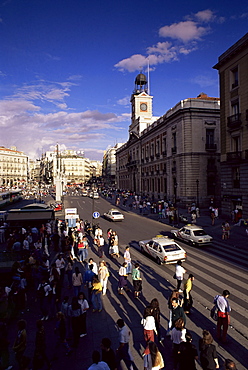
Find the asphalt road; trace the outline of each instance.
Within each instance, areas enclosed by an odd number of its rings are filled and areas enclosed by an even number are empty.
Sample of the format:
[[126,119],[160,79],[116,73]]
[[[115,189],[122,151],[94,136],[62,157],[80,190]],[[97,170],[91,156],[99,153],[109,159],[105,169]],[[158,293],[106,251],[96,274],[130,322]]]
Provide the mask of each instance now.
[[[215,338],[215,324],[209,316],[209,311],[212,307],[213,297],[217,294],[221,294],[224,289],[228,289],[231,293],[229,301],[232,308],[231,319],[231,325],[228,332],[229,336],[227,345],[216,343],[221,362],[223,358],[233,358],[237,365],[239,370],[247,369],[248,363],[248,352],[247,329],[248,325],[247,312],[247,270],[244,266],[248,256],[244,252],[244,258],[237,252],[237,248],[219,243],[210,247],[196,248],[179,242],[187,252],[187,259],[184,265],[188,273],[193,273],[195,277],[193,292],[194,304],[194,309],[187,321],[187,327],[193,335],[196,345],[203,329],[208,328]],[[160,233],[169,235],[171,227],[131,212],[123,210],[125,221],[116,223],[110,222],[101,217],[93,222],[99,223],[106,237],[106,231],[110,227],[116,231],[119,237],[120,250],[123,254],[126,246],[132,244],[131,253],[133,262],[138,261],[141,265],[141,270],[143,277],[143,291],[144,297],[139,301],[134,301],[132,295],[123,297],[117,296],[117,278],[119,265],[123,262],[123,258],[113,261],[106,258],[112,273],[109,283],[109,293],[104,299],[105,319],[108,323],[108,314],[114,322],[120,316],[126,320],[133,333],[133,347],[132,351],[137,367],[142,370],[142,360],[141,356],[143,341],[142,329],[140,325],[140,320],[145,306],[152,298],[157,297],[160,303],[162,314],[162,325],[164,332],[167,327],[168,318],[167,299],[175,283],[173,277],[175,265],[164,265],[160,266],[153,260],[143,255],[134,247],[138,240],[148,239]],[[101,215],[113,207],[103,198],[93,200],[87,197],[66,197],[64,203],[65,207],[76,207],[81,218],[92,221],[92,211],[98,211]],[[161,349],[167,363],[167,369],[172,369],[171,360],[170,343],[167,338],[164,343],[165,347]],[[117,335],[109,325],[104,330],[111,338],[113,342],[117,340]],[[88,316],[94,332],[98,323],[99,317],[93,315],[93,321],[91,321],[90,312]],[[90,252],[97,263],[98,259],[94,249]],[[98,346],[93,338],[93,344],[94,349]],[[90,358],[84,360],[90,362]]]

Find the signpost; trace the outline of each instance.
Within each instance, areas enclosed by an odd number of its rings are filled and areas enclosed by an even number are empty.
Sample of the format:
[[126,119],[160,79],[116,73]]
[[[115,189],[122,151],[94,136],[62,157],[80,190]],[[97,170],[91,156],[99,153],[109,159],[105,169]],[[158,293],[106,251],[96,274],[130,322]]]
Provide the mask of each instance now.
[[100,213],[98,211],[94,211],[96,212],[93,212],[93,218],[96,219],[100,217]]

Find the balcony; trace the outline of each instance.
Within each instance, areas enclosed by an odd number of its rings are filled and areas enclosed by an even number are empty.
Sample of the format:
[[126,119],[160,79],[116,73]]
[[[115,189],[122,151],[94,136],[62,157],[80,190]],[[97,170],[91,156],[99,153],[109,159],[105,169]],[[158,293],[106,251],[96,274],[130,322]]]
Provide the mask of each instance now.
[[160,153],[156,153],[156,158],[160,158]]
[[213,152],[217,150],[217,144],[211,143],[206,143],[205,145],[205,149],[206,151],[210,151]]
[[176,167],[172,167],[171,172],[172,170],[172,174],[176,173]]
[[240,113],[227,117],[227,127],[231,130],[237,129],[240,128],[241,124],[242,124],[241,117],[241,113]]
[[172,151],[172,155],[177,153],[177,147],[174,147],[170,150]]
[[162,154],[165,158],[167,155],[167,151],[165,149],[162,153]]
[[242,161],[242,153],[241,151],[237,151],[235,152],[231,152],[227,153],[227,161],[234,163],[238,163]]
[[152,160],[154,160],[154,155],[151,155],[150,158]]

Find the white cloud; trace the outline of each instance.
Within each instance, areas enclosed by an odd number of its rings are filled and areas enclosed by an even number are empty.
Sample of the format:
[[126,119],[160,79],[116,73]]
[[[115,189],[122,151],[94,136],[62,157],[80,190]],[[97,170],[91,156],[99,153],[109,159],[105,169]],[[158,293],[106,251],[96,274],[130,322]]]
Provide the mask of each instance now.
[[210,76],[211,75],[198,75],[191,79],[190,82],[199,85],[201,87],[207,87],[211,86],[218,85],[218,78],[215,79]]
[[197,49],[197,43],[203,40],[203,36],[210,32],[210,28],[208,24],[211,22],[217,22],[219,23],[224,21],[224,19],[216,16],[212,10],[206,9],[190,15],[186,16],[186,20],[161,27],[158,32],[160,37],[173,39],[171,41],[159,42],[152,46],[148,46],[146,50],[147,55],[135,54],[118,62],[115,67],[121,71],[126,71],[133,72],[148,66],[147,54],[149,57],[149,64],[151,69],[154,69],[156,65],[163,63],[167,63],[179,60],[180,55],[187,55]]
[[130,101],[130,97],[128,96],[127,96],[123,98],[118,100],[117,102],[119,105],[123,105],[124,106],[129,105]]
[[190,21],[185,21],[183,22],[175,23],[169,26],[165,26],[161,28],[160,27],[159,34],[161,37],[168,37],[170,38],[179,40],[186,43],[187,42],[194,40],[200,40],[203,35],[207,33],[207,29],[204,27],[198,26],[196,22]]
[[209,9],[205,9],[207,10],[200,11],[195,14],[195,17],[198,21],[203,22],[209,22],[214,21],[216,17],[214,13],[214,12]]
[[[130,119],[129,114],[117,115],[111,112],[103,113],[97,110],[87,110],[79,112],[71,112],[64,100],[70,95],[70,88],[72,85],[68,83],[47,83],[43,81],[37,84],[23,86],[17,89],[13,96],[0,100],[0,117],[1,139],[0,144],[9,147],[14,144],[18,149],[23,151],[34,158],[40,155],[42,151],[48,150],[51,146],[58,142],[63,142],[69,148],[73,146],[77,147],[82,143],[87,147],[93,142],[100,146],[108,136],[108,132],[123,130],[120,124]],[[52,102],[60,110],[55,112],[44,113],[43,108],[44,102]]]

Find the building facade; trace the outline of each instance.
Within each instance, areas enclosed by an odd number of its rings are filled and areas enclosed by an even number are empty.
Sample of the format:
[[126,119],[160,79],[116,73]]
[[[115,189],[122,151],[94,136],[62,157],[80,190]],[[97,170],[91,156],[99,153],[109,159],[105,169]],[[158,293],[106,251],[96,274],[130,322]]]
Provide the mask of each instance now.
[[109,147],[104,153],[102,167],[102,174],[104,179],[105,185],[111,186],[115,186],[116,184],[116,150],[124,144],[117,143],[114,147]]
[[218,58],[218,63],[213,67],[219,71],[220,87],[220,98],[221,102],[220,115],[221,139],[221,157],[220,161],[221,169],[221,200],[223,214],[230,216],[231,212],[235,210],[236,219],[243,217],[248,218],[248,71],[248,33],[247,33]]
[[2,146],[0,148],[0,187],[10,187],[14,186],[16,187],[20,187],[27,184],[28,179],[28,159],[27,155],[23,152],[17,150],[16,147],[12,147],[9,149]]
[[117,165],[117,186],[122,189],[128,189],[140,194],[146,195],[152,199],[164,199],[182,205],[196,203],[202,206],[208,206],[212,201],[219,205],[220,197],[219,160],[220,152],[219,140],[220,136],[219,128],[220,112],[219,98],[212,98],[202,93],[196,98],[182,100],[162,116],[154,121],[151,113],[150,121],[142,131],[137,126],[139,119],[138,115],[143,108],[141,99],[136,103],[136,94],[131,97],[132,111],[138,110],[137,115],[132,114],[132,120],[129,130],[129,140],[116,151]]

